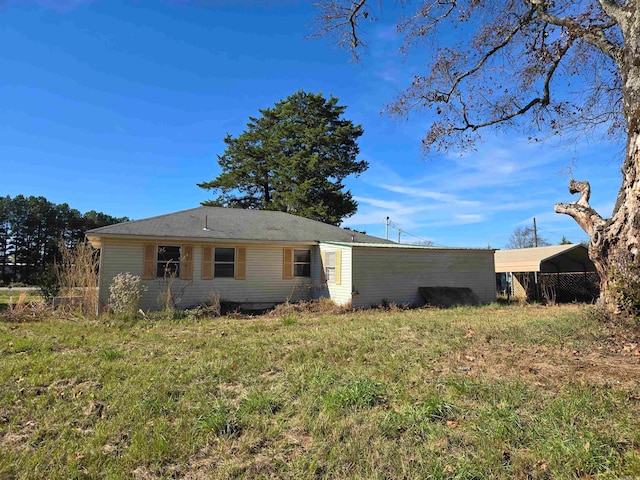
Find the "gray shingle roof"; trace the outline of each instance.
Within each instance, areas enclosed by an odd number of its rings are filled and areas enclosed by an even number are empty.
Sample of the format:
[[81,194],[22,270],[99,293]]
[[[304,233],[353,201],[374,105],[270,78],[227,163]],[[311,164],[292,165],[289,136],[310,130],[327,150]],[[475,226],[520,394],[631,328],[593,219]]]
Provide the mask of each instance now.
[[218,207],[203,207],[196,208],[144,219],[126,222],[87,231],[87,237],[115,236],[120,237],[161,237],[190,239],[196,241],[236,240],[257,241],[288,241],[292,242],[319,241],[349,242],[353,241],[371,243],[394,243],[387,240],[337,227],[286,213],[276,211],[248,210]]

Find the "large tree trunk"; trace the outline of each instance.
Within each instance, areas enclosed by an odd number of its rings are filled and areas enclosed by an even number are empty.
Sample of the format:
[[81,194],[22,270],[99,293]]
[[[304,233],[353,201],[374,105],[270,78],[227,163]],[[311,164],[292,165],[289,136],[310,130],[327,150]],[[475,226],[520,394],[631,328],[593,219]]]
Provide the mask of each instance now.
[[580,200],[570,204],[557,204],[555,208],[556,212],[571,215],[590,237],[589,254],[597,269],[600,276],[600,302],[610,314],[616,315],[626,313],[635,316],[640,316],[640,180],[638,175],[640,171],[640,9],[636,1],[627,3],[616,19],[624,40],[624,45],[619,56],[614,57],[620,70],[622,83],[622,107],[627,126],[628,133],[625,158],[622,168],[622,183],[612,217],[606,221],[588,205],[590,188],[588,183],[571,180],[569,189],[571,193],[580,193]]
[[580,197],[575,203],[555,205],[555,212],[571,215],[589,236],[589,256],[596,266],[600,279],[600,302],[607,312],[613,316],[624,314],[635,316],[640,315],[640,182],[638,176],[640,164],[640,135],[638,131],[638,120],[630,124],[636,128],[629,135],[625,161],[622,168],[623,181],[611,219],[604,220],[589,204],[590,187],[588,183],[571,180],[569,188],[571,193],[580,193]]

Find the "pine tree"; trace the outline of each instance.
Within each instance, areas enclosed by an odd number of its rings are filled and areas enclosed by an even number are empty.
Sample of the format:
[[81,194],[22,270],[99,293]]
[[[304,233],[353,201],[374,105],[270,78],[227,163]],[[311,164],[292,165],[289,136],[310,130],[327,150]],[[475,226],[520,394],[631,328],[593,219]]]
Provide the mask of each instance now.
[[201,183],[197,186],[220,193],[214,200],[202,202],[206,205],[283,211],[331,224],[337,225],[356,211],[357,205],[350,192],[344,190],[343,180],[351,174],[358,175],[368,168],[367,161],[357,160],[359,149],[356,141],[363,133],[362,127],[342,117],[346,107],[338,105],[338,99],[332,96],[327,100],[322,95],[298,91],[269,109],[260,110],[260,117],[250,117],[246,130],[236,137],[227,134],[224,140],[227,147],[218,160],[222,173],[212,181]]

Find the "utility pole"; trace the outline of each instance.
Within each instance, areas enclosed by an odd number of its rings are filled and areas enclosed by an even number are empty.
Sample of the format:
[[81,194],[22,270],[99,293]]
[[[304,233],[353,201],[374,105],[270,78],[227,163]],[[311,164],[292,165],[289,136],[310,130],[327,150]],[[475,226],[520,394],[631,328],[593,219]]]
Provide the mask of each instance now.
[[[538,276],[538,272],[536,271],[534,272],[535,294],[535,299],[537,302],[540,298],[540,289]],[[538,241],[537,230],[536,219],[537,218],[533,217],[533,221],[534,239],[535,247],[538,247]]]
[[398,243],[400,243],[401,236],[402,230],[399,225],[392,221],[391,221],[389,216],[387,216],[386,219],[386,238],[388,241],[389,237],[389,227],[395,228],[398,232]]

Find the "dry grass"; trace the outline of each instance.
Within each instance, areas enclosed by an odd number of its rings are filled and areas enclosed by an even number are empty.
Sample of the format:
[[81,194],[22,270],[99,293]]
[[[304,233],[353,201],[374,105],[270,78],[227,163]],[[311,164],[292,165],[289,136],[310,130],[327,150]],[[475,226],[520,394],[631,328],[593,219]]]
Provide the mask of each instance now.
[[330,299],[325,297],[313,300],[291,303],[287,302],[276,306],[268,315],[271,317],[285,317],[294,315],[309,314],[320,314],[337,315],[352,312],[351,305],[343,306],[338,305]]
[[338,314],[284,310],[261,317],[120,321],[113,318],[0,325],[0,478],[309,478],[408,478],[463,479],[640,478],[640,336],[632,329],[604,324],[584,307],[491,307],[473,308],[353,312]]
[[0,320],[8,322],[18,322],[39,321],[47,316],[50,310],[50,308],[42,298],[26,290],[21,290],[15,295],[7,295],[6,300],[6,308],[0,310]]
[[93,315],[97,310],[98,299],[97,294],[98,278],[97,273],[99,260],[98,251],[86,243],[79,243],[72,249],[63,244],[60,246],[61,262],[55,265],[56,274],[60,287],[59,296],[75,299],[67,303],[68,308],[78,308],[86,315]]

